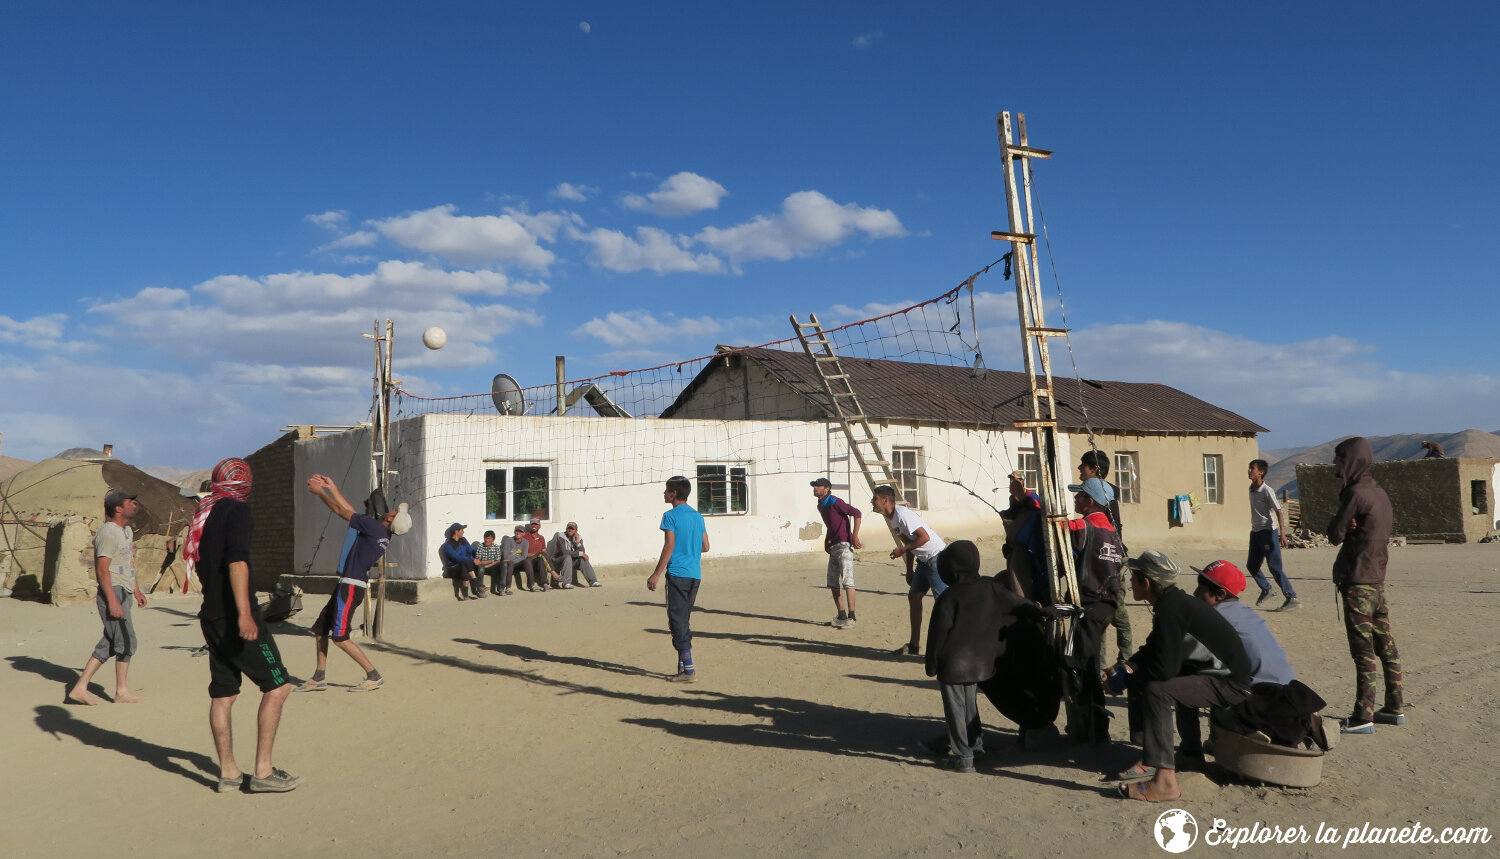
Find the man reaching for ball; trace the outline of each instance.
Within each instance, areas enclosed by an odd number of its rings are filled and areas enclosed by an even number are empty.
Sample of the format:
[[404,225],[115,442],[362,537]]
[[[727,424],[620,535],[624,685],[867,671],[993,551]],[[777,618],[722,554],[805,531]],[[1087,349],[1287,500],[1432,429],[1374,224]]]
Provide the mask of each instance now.
[[380,519],[356,513],[329,477],[315,474],[308,481],[309,491],[320,498],[335,514],[349,522],[349,527],[338,567],[338,580],[333,594],[312,628],[316,647],[316,669],[311,679],[299,687],[297,691],[321,691],[329,688],[325,676],[329,638],[367,673],[364,682],[351,687],[350,691],[371,691],[383,686],[383,679],[358,646],[349,639],[354,612],[363,600],[368,587],[369,569],[386,553],[390,536],[403,534],[410,529],[412,522],[404,502]]

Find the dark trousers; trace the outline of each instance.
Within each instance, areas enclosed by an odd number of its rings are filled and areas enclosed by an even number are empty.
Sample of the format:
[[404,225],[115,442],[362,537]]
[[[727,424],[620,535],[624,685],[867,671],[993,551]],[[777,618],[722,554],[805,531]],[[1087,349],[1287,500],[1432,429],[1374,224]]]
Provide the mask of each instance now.
[[1251,532],[1248,551],[1247,568],[1258,586],[1263,590],[1270,589],[1270,583],[1260,571],[1263,561],[1272,574],[1285,597],[1292,598],[1296,596],[1295,591],[1283,569],[1279,537],[1274,528]]
[[1108,712],[1100,682],[1100,655],[1104,635],[1117,609],[1113,602],[1086,599],[1082,602],[1083,615],[1075,619],[1072,634],[1072,655],[1067,661],[1072,689],[1073,705],[1069,713],[1068,732],[1074,739],[1082,741],[1103,741],[1108,739]]
[[1134,680],[1129,687],[1128,710],[1132,741],[1139,741],[1143,749],[1143,761],[1147,766],[1176,770],[1173,737],[1173,721],[1184,732],[1183,746],[1190,751],[1201,750],[1197,709],[1233,706],[1248,697],[1248,691],[1237,687],[1224,675],[1182,675],[1165,681]]
[[977,684],[940,684],[944,713],[948,733],[950,753],[964,764],[972,765],[974,755],[983,752],[982,726],[977,703]]
[[670,632],[674,649],[680,654],[691,650],[692,636],[690,625],[690,614],[695,603],[701,579],[672,576],[668,573],[665,577],[666,587],[666,605]]

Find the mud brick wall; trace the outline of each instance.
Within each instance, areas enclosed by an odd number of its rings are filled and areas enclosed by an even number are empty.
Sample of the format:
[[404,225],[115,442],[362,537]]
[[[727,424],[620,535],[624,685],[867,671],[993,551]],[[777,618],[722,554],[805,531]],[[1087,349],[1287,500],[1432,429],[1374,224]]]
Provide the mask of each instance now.
[[272,589],[280,575],[294,570],[294,536],[295,494],[293,453],[295,442],[304,436],[300,428],[290,432],[246,457],[252,471],[253,481],[249,503],[255,521],[250,564],[252,589],[265,591]]
[[[1467,528],[1470,510],[1468,482],[1460,479],[1462,459],[1422,459],[1416,460],[1374,463],[1371,474],[1391,498],[1394,514],[1393,535],[1419,539],[1439,539],[1451,542],[1468,541]],[[1340,485],[1332,464],[1298,465],[1297,472],[1303,527],[1322,532],[1337,510]]]

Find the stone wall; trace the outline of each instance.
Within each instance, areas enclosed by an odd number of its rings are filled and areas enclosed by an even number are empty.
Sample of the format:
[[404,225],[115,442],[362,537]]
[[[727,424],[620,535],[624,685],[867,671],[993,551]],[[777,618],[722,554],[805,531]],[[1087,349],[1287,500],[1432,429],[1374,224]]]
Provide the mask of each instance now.
[[[1484,480],[1487,484],[1495,460],[1445,458],[1374,463],[1371,474],[1390,496],[1394,514],[1393,535],[1422,540],[1439,540],[1458,543],[1476,541],[1487,533],[1491,524],[1486,514],[1475,514],[1471,503],[1472,480]],[[1332,464],[1303,464],[1296,469],[1304,526],[1321,533],[1337,511],[1340,485]],[[1493,510],[1494,488],[1487,485],[1485,495]]]

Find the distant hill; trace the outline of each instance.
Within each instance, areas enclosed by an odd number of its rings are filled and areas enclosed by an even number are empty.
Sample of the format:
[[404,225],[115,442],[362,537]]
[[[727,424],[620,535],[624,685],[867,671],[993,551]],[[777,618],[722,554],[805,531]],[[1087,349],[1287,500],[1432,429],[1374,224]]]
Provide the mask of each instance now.
[[35,464],[34,462],[9,456],[0,455],[0,481],[3,481]]
[[[1411,434],[1387,436],[1368,436],[1376,461],[1394,461],[1420,458],[1423,452],[1421,441],[1434,441],[1440,444],[1448,457],[1500,458],[1500,432],[1488,432],[1472,429],[1450,434]],[[1347,435],[1313,447],[1261,451],[1261,456],[1271,464],[1266,480],[1279,495],[1284,489],[1292,497],[1297,497],[1296,466],[1303,463],[1329,463],[1333,461],[1334,449]]]
[[154,466],[141,469],[146,473],[175,485],[191,493],[196,493],[202,481],[207,479],[211,476],[212,468],[193,470],[188,470],[167,466]]

